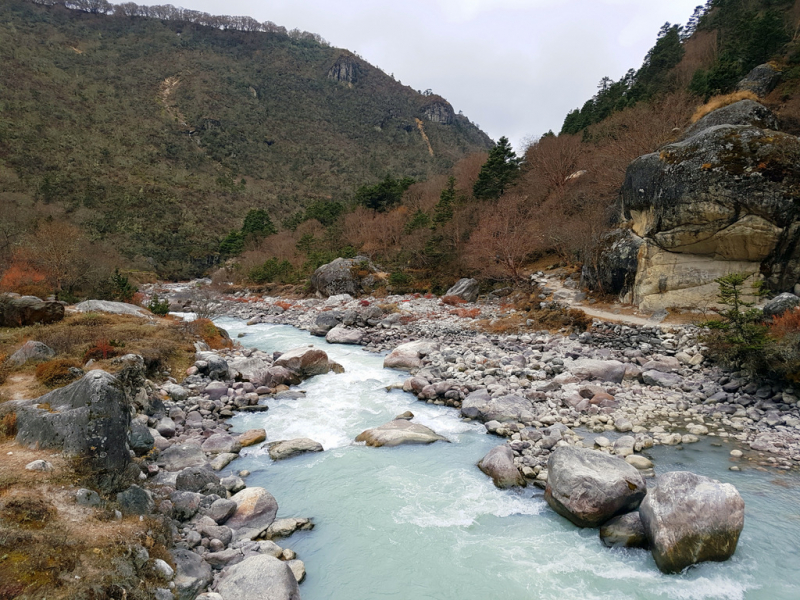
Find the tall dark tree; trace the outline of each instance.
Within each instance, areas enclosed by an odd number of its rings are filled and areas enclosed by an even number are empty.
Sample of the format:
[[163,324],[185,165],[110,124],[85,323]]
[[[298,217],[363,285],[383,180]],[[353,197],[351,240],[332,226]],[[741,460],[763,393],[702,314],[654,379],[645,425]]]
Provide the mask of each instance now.
[[515,154],[506,137],[501,137],[496,145],[489,153],[489,157],[482,167],[473,188],[473,195],[478,199],[498,199],[518,176],[522,159]]
[[383,212],[400,203],[403,193],[414,183],[414,179],[407,177],[400,179],[395,179],[387,174],[384,180],[372,186],[363,186],[357,190],[355,197],[356,203],[379,212]]
[[266,237],[278,232],[272,221],[268,213],[262,209],[251,209],[246,216],[242,227],[241,232],[244,237],[252,236],[259,237]]
[[452,219],[454,206],[456,198],[455,184],[456,182],[455,177],[450,176],[447,185],[441,192],[439,201],[434,208],[433,224],[434,228],[443,225]]

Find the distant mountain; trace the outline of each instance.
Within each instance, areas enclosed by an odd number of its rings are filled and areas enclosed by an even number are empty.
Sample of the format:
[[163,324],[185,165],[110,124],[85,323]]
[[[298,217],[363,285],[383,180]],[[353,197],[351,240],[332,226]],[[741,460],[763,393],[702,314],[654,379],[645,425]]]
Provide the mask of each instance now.
[[0,90],[0,196],[4,217],[20,220],[44,213],[77,224],[93,239],[111,241],[128,260],[147,264],[164,275],[182,276],[198,273],[214,261],[221,236],[240,225],[249,208],[267,209],[276,222],[314,200],[347,200],[359,186],[382,180],[387,175],[423,179],[448,171],[458,159],[493,146],[488,136],[439,96],[419,94],[349,51],[330,47],[317,36],[249,22],[220,22],[196,17],[203,14],[173,8],[170,14],[131,10],[132,4],[113,7],[101,0],[67,2],[7,0],[0,3],[0,54],[3,60]]

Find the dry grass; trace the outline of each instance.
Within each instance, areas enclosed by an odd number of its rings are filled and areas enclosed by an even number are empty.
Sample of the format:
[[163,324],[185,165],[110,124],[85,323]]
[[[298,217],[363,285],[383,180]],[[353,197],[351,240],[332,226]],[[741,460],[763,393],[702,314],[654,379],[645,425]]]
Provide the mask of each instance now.
[[204,341],[211,349],[219,349],[232,347],[232,341],[228,338],[222,335],[220,329],[216,327],[212,321],[208,319],[196,319],[187,325],[187,329]]
[[729,105],[746,99],[759,101],[758,96],[750,91],[740,91],[729,94],[717,96],[713,97],[705,104],[697,108],[691,118],[691,123],[695,123],[705,116],[714,111]]
[[57,359],[37,364],[35,373],[36,379],[43,385],[50,388],[66,385],[78,377],[78,372],[70,369],[80,368],[80,364],[73,360],[65,359]]

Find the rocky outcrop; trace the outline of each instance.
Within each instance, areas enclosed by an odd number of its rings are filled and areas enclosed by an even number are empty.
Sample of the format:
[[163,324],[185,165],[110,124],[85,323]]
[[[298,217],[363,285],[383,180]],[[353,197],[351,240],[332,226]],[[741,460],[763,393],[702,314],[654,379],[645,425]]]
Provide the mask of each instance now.
[[445,125],[449,125],[453,123],[455,119],[455,112],[449,102],[439,97],[434,97],[434,99],[422,108],[423,116],[429,121]]
[[113,314],[133,316],[145,318],[152,316],[147,310],[141,307],[127,303],[101,300],[87,300],[75,305],[75,310],[82,313],[93,312],[99,312]]
[[343,294],[354,296],[371,291],[383,277],[381,270],[366,257],[358,256],[352,259],[338,258],[331,262],[318,268],[312,276],[310,281],[312,289],[319,297],[326,297]]
[[635,510],[647,493],[644,480],[637,470],[622,459],[597,451],[575,447],[564,446],[558,448],[551,454],[547,464],[548,473],[545,499],[551,508],[580,527],[597,527],[615,516]]
[[367,446],[378,447],[390,447],[407,444],[429,444],[439,441],[449,441],[444,437],[439,435],[426,426],[403,419],[397,419],[379,427],[366,430],[357,436],[355,442],[365,442]]
[[782,73],[768,63],[757,66],[753,69],[737,84],[736,91],[750,91],[760,97],[765,97],[774,89],[780,80]]
[[660,570],[666,573],[676,573],[693,564],[705,561],[724,561],[734,554],[744,523],[744,502],[734,486],[688,472],[668,472],[657,478],[656,487],[648,492],[640,508],[641,519],[655,560]]
[[497,488],[508,488],[516,486],[526,486],[526,481],[514,463],[514,454],[509,445],[504,444],[493,448],[478,464],[479,469],[491,478]]
[[341,54],[330,68],[327,75],[328,79],[343,83],[351,86],[357,82],[360,69],[359,64],[355,57],[349,54]]
[[715,305],[719,288],[714,279],[735,272],[763,275],[768,288],[777,291],[790,291],[800,278],[800,167],[800,138],[775,131],[776,119],[768,109],[751,100],[744,100],[711,112],[688,130],[684,140],[664,146],[658,152],[640,157],[629,166],[621,193],[622,213],[630,233],[617,233],[619,240],[641,238],[635,266],[631,263],[631,243],[612,245],[599,252],[599,276],[587,277],[587,283],[609,288],[603,291],[621,294],[645,311],[669,308]]
[[456,296],[467,302],[474,302],[477,300],[479,293],[479,283],[477,280],[469,278],[462,278],[457,282],[446,292],[445,296]]
[[65,311],[64,304],[57,302],[45,301],[33,296],[26,296],[0,295],[0,327],[21,327],[33,325],[38,323],[47,324],[59,321],[64,318]]

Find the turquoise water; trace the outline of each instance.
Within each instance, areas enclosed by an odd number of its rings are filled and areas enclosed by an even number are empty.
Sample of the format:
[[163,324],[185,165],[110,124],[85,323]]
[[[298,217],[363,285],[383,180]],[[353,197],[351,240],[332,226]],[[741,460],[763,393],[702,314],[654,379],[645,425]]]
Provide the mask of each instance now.
[[[706,441],[679,450],[656,447],[651,453],[658,472],[687,469],[735,484],[746,501],[746,522],[735,557],[724,563],[706,563],[674,577],[660,574],[648,551],[604,548],[594,530],[580,530],[548,509],[539,490],[498,491],[474,464],[501,439],[486,434],[483,426],[461,422],[456,410],[421,403],[408,393],[384,390],[387,385],[403,380],[405,373],[382,369],[382,358],[353,346],[333,345],[288,326],[245,326],[243,322],[224,318],[219,322],[234,335],[246,331],[242,344],[273,352],[313,343],[345,367],[346,373],[318,376],[301,384],[307,397],[297,400],[270,400],[268,413],[239,415],[231,420],[236,431],[264,426],[270,441],[307,436],[322,443],[326,451],[273,463],[263,449],[247,449],[229,468],[251,470],[247,485],[265,487],[279,500],[279,516],[313,517],[316,528],[280,541],[304,559],[308,575],[300,590],[304,600],[433,599],[437,600],[578,598],[583,599],[741,599],[800,599],[800,478],[747,468],[741,473],[728,471],[730,446],[713,447]],[[421,447],[371,448],[351,443],[362,430],[384,423],[406,410],[452,442]]]

